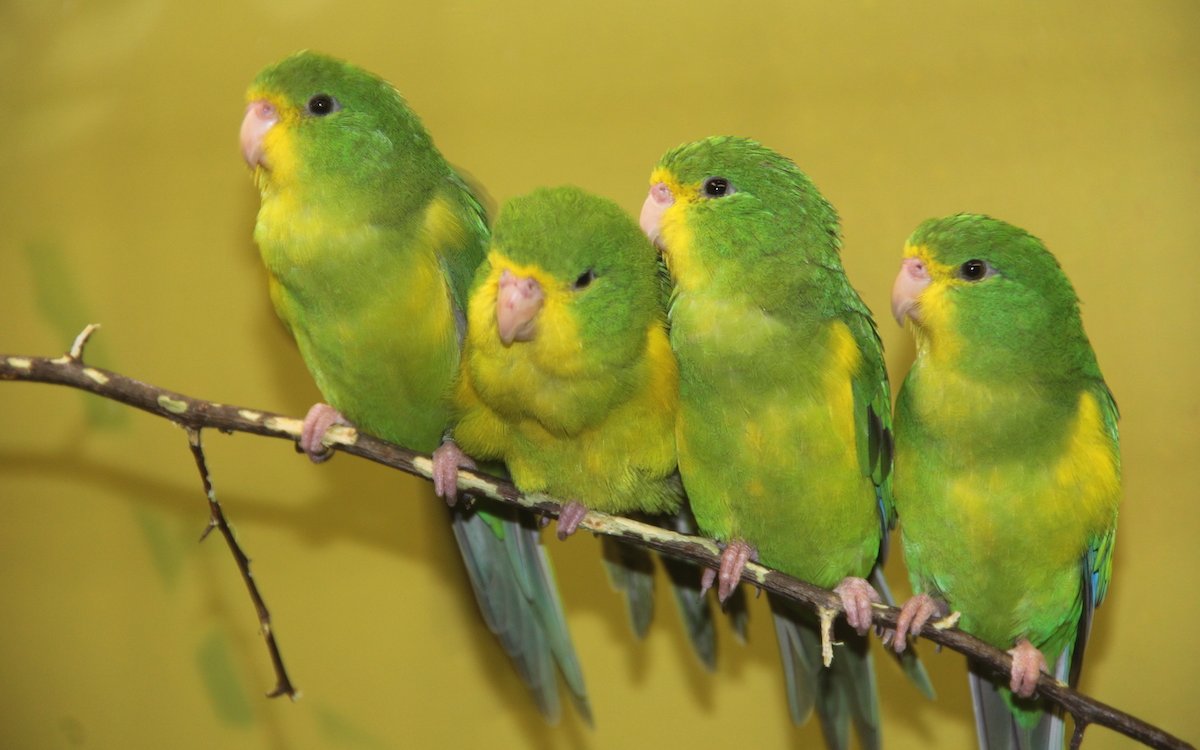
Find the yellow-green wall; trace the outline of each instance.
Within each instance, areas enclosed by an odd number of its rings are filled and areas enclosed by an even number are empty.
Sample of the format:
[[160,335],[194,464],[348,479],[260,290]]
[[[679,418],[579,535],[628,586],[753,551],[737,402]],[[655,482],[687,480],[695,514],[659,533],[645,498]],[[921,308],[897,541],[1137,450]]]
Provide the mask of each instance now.
[[[751,135],[795,158],[842,212],[847,272],[880,319],[895,383],[913,356],[907,335],[887,319],[888,293],[904,238],[921,219],[961,210],[989,212],[1041,235],[1073,277],[1102,367],[1121,404],[1126,486],[1113,586],[1098,619],[1083,689],[1194,740],[1200,737],[1196,591],[1200,316],[1200,5],[1190,1],[1137,3],[615,2],[584,4],[267,0],[238,4],[6,0],[0,17],[0,352],[55,355],[87,321],[104,324],[88,355],[94,363],[197,396],[300,415],[318,395],[270,308],[250,231],[258,201],[235,145],[244,88],[259,67],[304,46],[350,58],[397,83],[447,153],[501,201],[539,185],[572,182],[638,209],[650,167],[668,146],[717,132]],[[439,509],[416,481],[345,456],[314,468],[282,441],[206,435],[218,493],[252,557],[303,700],[294,704],[262,697],[273,682],[250,605],[220,540],[196,544],[207,514],[183,433],[166,422],[61,388],[0,382],[0,746],[18,748],[713,747],[728,741],[770,748],[819,742],[816,726],[794,731],[787,720],[772,630],[763,603],[755,603],[751,647],[734,647],[724,629],[719,674],[709,677],[691,659],[668,601],[646,643],[632,643],[589,538],[551,545],[598,719],[593,732],[573,718],[546,729],[477,617]],[[925,649],[941,698],[929,705],[880,662],[887,737],[892,748],[967,747],[972,732],[960,656]],[[1094,728],[1088,748],[1126,747],[1123,739]],[[898,553],[890,569],[899,588],[904,578]]]

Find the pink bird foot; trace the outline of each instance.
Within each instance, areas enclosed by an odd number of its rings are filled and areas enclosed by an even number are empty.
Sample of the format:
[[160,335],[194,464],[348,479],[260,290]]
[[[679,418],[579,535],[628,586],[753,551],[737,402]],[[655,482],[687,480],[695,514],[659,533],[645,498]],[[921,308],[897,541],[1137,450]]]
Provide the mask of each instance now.
[[898,618],[896,632],[885,638],[885,645],[891,645],[896,653],[901,653],[906,649],[909,637],[916,638],[920,633],[925,624],[936,615],[939,619],[949,615],[949,608],[945,602],[933,598],[926,594],[922,593],[914,596],[904,603]]
[[756,549],[745,542],[740,540],[735,540],[727,545],[722,552],[719,571],[706,568],[702,573],[701,584],[702,594],[708,591],[717,580],[718,600],[723,603],[733,593],[740,581],[745,566],[748,561],[753,560],[757,562],[758,556]]
[[1018,697],[1029,698],[1033,696],[1041,673],[1048,671],[1048,666],[1045,658],[1041,651],[1032,645],[1029,640],[1023,638],[1018,641],[1016,646],[1007,652],[1012,658],[1012,664],[1010,688]]
[[458,492],[457,481],[459,468],[475,469],[477,464],[458,447],[454,441],[447,439],[432,454],[432,477],[436,496],[444,499],[449,507],[455,507],[457,500]]
[[559,540],[564,540],[574,534],[583,518],[588,512],[587,507],[580,502],[572,500],[563,505],[559,514],[557,526],[557,536]]
[[327,446],[323,444],[324,437],[330,428],[336,425],[349,425],[350,423],[341,413],[328,404],[322,403],[316,403],[309,410],[304,419],[298,446],[309,458],[314,463],[321,463],[332,457],[333,451]]
[[843,610],[848,624],[860,635],[866,635],[872,625],[871,605],[883,601],[877,591],[863,578],[846,577],[832,590],[840,597]]

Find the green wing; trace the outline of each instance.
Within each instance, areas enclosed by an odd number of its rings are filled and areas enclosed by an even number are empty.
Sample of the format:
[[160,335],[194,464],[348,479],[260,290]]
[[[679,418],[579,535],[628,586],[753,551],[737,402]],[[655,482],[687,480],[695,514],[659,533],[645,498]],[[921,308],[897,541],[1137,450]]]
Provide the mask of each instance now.
[[886,557],[887,532],[895,525],[896,517],[892,494],[891,479],[893,452],[890,386],[884,361],[882,343],[873,320],[865,308],[853,310],[846,322],[854,336],[862,356],[862,362],[852,382],[853,390],[859,463],[864,476],[870,477],[875,487],[879,505],[883,532],[880,557],[881,563]]
[[[889,379],[884,361],[882,343],[873,320],[867,309],[855,295],[856,304],[852,308],[852,314],[846,321],[856,339],[863,357],[861,365],[852,382],[860,467],[864,475],[870,477],[875,487],[881,526],[880,548],[877,562],[872,571],[870,580],[888,606],[898,606],[881,569],[888,553],[889,535],[897,520],[892,493],[893,437]],[[931,679],[913,647],[898,655],[891,649],[884,650],[895,659],[906,676],[927,698],[934,699],[935,693]]]
[[481,243],[478,238],[488,236],[486,211],[462,177],[452,169],[448,174],[443,197],[457,205],[456,217],[464,224],[461,240],[457,242],[448,242],[441,248],[439,261],[447,278],[457,315],[463,315],[469,298],[469,289],[476,271],[483,259],[486,251],[485,243]]
[[[1093,580],[1094,603],[1097,608],[1105,598],[1112,570],[1112,551],[1115,543],[1116,527],[1116,523],[1093,545],[1094,561],[1089,572]],[[1102,382],[1096,393],[1101,410],[1106,432],[1112,440],[1118,473],[1120,472],[1120,444],[1118,427],[1119,409],[1111,391]]]

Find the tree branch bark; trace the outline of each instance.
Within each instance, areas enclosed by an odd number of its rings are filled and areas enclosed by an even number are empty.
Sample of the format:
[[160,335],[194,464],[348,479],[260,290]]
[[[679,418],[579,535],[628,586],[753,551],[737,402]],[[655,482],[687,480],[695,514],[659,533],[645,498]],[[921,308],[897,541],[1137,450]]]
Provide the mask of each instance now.
[[[242,432],[296,441],[303,421],[256,409],[213,403],[156,387],[111,371],[85,366],[81,349],[96,326],[90,326],[81,333],[67,354],[56,358],[0,354],[0,380],[38,382],[73,387],[138,408],[181,425],[197,438],[201,428],[214,428],[224,432]],[[1108,727],[1149,747],[1178,750],[1194,746],[1142,720],[1089,697],[1043,673],[1038,684],[1038,693],[1073,717],[1076,727],[1071,747],[1079,747],[1085,729],[1092,724]],[[716,569],[721,551],[712,540],[682,535],[646,523],[593,511],[586,515],[579,526],[592,532],[611,536],[696,564]],[[431,480],[431,458],[344,426],[333,427],[325,438],[330,447]],[[742,581],[809,606],[825,618],[841,612],[839,598],[832,592],[751,562],[746,565]],[[459,470],[459,490],[469,495],[512,505],[551,517],[558,516],[560,502],[545,495],[520,493],[510,482],[468,470]],[[1006,680],[1012,666],[1009,655],[953,627],[938,629],[926,626],[921,637],[969,657]],[[268,642],[279,683],[272,695],[294,694],[274,645],[268,615],[246,566],[238,565],[251,590]],[[873,612],[874,625],[894,630],[899,610],[875,604]],[[197,458],[211,503],[215,502],[203,463]],[[212,524],[221,529],[214,513]]]
[[249,593],[259,619],[260,627],[277,679],[276,687],[268,693],[268,697],[287,696],[293,700],[297,699],[298,692],[290,680],[272,626],[270,613],[250,569],[250,560],[239,544],[216,497],[202,444],[200,429],[186,427],[189,444],[199,472],[210,510],[210,520],[200,538],[201,542],[214,530],[219,530],[233,557]]

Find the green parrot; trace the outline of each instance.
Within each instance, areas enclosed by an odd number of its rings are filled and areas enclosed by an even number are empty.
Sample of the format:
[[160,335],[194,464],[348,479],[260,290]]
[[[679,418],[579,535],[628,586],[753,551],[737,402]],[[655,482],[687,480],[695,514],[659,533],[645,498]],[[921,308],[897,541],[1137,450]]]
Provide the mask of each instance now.
[[1110,577],[1120,491],[1118,412],[1083,328],[1075,292],[1054,257],[1037,238],[1010,224],[981,215],[964,214],[923,222],[908,241],[893,292],[892,310],[900,325],[911,324],[917,344],[916,359],[899,393],[896,408],[895,492],[905,556],[916,596],[904,605],[893,646],[900,651],[931,617],[960,612],[959,627],[1012,655],[1010,682],[1003,687],[972,671],[970,677],[981,747],[1063,747],[1064,722],[1033,697],[1038,678],[1051,664],[1058,679],[1076,683],[1095,607],[1104,599]]
[[[849,283],[841,266],[839,220],[833,208],[793,162],[756,142],[737,137],[712,137],[669,150],[654,170],[641,218],[642,228],[662,251],[675,284],[670,306],[670,340],[680,365],[681,400],[676,429],[681,478],[701,530],[724,544],[717,590],[722,600],[733,591],[749,558],[839,593],[849,627],[829,669],[822,669],[820,639],[815,616],[784,600],[771,597],[793,720],[802,725],[816,707],[828,746],[846,747],[852,721],[863,747],[880,746],[878,698],[866,635],[871,623],[870,606],[881,598],[868,581],[882,557],[893,516],[890,492],[890,398],[881,345],[871,315]],[[932,693],[927,676],[914,658],[905,667],[924,692]]]
[[[419,451],[434,451],[451,422],[451,388],[459,363],[468,283],[484,255],[488,234],[484,211],[467,186],[441,156],[415,114],[391,84],[346,62],[304,51],[264,69],[250,86],[240,145],[262,195],[254,235],[268,273],[271,298],[327,403],[314,406],[306,417],[301,446],[315,461],[329,455],[321,440],[332,423],[351,423],[366,432]],[[533,520],[505,510],[452,511],[452,528],[486,623],[499,638],[549,721],[560,716],[556,664],[580,713],[591,722],[580,666],[567,630],[552,571]]]
[[[458,417],[452,438],[433,454],[436,492],[454,502],[457,468],[474,464],[468,456],[504,460],[520,490],[569,498],[558,519],[559,538],[572,534],[588,510],[673,518],[681,512],[682,490],[676,473],[675,419],[678,402],[678,369],[666,334],[665,283],[656,252],[634,222],[616,203],[572,187],[542,189],[507,202],[496,220],[488,255],[477,271],[467,307],[467,336],[456,394]],[[626,593],[635,632],[643,636],[652,614],[653,564],[647,552],[605,538],[605,552],[614,584]],[[697,575],[675,590],[687,628],[701,660],[712,669],[715,657],[714,630]]]

